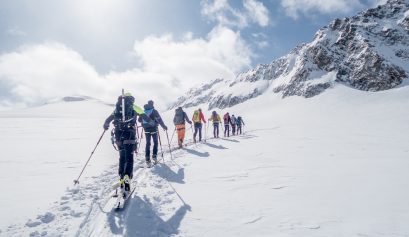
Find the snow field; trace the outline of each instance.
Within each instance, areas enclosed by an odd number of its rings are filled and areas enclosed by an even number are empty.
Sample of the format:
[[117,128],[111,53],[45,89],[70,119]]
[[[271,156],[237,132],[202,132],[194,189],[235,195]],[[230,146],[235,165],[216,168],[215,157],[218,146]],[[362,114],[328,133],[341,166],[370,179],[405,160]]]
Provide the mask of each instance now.
[[[99,175],[87,176],[75,189],[70,186],[62,195],[47,188],[49,195],[61,197],[50,207],[27,216],[27,220],[1,230],[0,235],[11,236],[206,236],[409,236],[409,206],[407,202],[409,195],[408,186],[409,148],[407,144],[409,131],[408,88],[404,87],[388,91],[375,93],[356,91],[339,85],[321,95],[310,99],[293,97],[283,100],[275,95],[264,95],[229,109],[230,114],[242,115],[245,123],[245,134],[228,138],[210,139],[206,143],[194,144],[172,153],[174,161],[165,153],[165,164],[160,164],[151,169],[142,169],[143,155],[138,156],[133,181],[137,188],[125,210],[118,212],[113,210],[115,200],[110,198],[111,186],[116,179],[116,164],[112,164]],[[101,151],[109,150],[114,157],[112,145],[105,141],[99,149],[97,157],[107,155]],[[170,111],[163,114],[171,138],[172,131],[170,122],[174,112]],[[98,133],[106,114],[94,119]],[[162,144],[166,150],[166,134],[161,132]],[[191,131],[187,127],[187,140],[191,139]],[[86,154],[96,144],[89,144]],[[37,197],[34,192],[32,198],[34,203]],[[190,109],[186,112],[191,115],[194,109]],[[18,205],[10,200],[10,206]],[[82,163],[88,157],[81,157]],[[174,137],[172,146],[177,144]],[[98,163],[96,158],[91,164]],[[208,136],[212,130],[210,126]]]

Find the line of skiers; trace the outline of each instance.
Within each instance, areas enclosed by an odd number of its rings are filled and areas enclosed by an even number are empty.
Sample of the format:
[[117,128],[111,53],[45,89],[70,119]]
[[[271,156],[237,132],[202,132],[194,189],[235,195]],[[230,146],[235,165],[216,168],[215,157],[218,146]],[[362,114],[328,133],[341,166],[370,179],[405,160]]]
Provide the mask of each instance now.
[[[235,117],[234,115],[230,116],[228,112],[223,116],[224,130],[224,137],[230,137],[230,127],[231,127],[233,135],[242,134],[242,128],[245,124],[241,116]],[[175,124],[178,136],[178,146],[182,148],[185,135],[185,129],[186,131],[185,122],[192,124],[187,115],[180,106],[175,110],[175,114],[173,122]],[[194,128],[193,139],[195,143],[197,134],[199,134],[199,143],[202,139],[202,122],[206,124],[205,116],[200,108],[194,111],[192,118]],[[213,134],[214,138],[219,138],[219,127],[222,122],[220,115],[215,111],[213,111],[211,117],[207,120],[213,122]]]
[[[119,152],[119,164],[118,173],[120,177],[120,187],[126,192],[130,192],[130,185],[133,174],[133,169],[134,159],[133,154],[137,149],[138,144],[137,139],[138,130],[137,121],[141,123],[146,137],[145,160],[148,166],[151,166],[151,162],[157,164],[158,147],[160,140],[160,135],[158,129],[159,124],[167,133],[167,127],[164,123],[159,113],[154,107],[154,102],[151,100],[146,104],[142,108],[134,104],[135,100],[131,93],[126,93],[119,96],[113,112],[105,121],[103,126],[104,130],[108,130],[111,122],[115,125],[111,133],[112,137],[112,142],[114,146]],[[176,109],[173,121],[177,132],[179,147],[182,147],[186,131],[185,123],[193,124],[194,128],[194,140],[196,143],[196,136],[199,135],[199,141],[202,141],[202,122],[206,124],[206,121],[201,109],[194,111],[191,122],[181,107]],[[230,136],[230,127],[231,125],[233,135],[242,133],[242,126],[244,123],[241,117],[230,116],[228,112],[223,116],[224,128],[224,136]],[[213,122],[213,132],[214,138],[219,138],[219,126],[222,122],[220,117],[214,110],[209,120]],[[153,146],[151,155],[150,148],[153,141]]]

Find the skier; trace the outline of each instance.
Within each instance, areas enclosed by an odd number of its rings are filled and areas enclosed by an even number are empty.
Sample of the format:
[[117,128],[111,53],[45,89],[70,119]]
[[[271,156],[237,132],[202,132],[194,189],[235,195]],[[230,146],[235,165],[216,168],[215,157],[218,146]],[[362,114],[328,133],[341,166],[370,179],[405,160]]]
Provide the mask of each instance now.
[[144,112],[146,116],[153,120],[153,123],[151,123],[147,120],[141,117],[139,117],[139,123],[140,121],[145,132],[146,141],[145,154],[145,159],[148,167],[152,166],[151,165],[150,153],[151,139],[152,137],[153,142],[152,159],[155,164],[157,163],[158,143],[158,133],[159,133],[158,129],[158,125],[159,125],[165,130],[167,130],[167,126],[164,123],[161,117],[156,109],[154,109],[154,103],[151,99],[147,102],[149,103],[144,105]]
[[221,121],[220,115],[215,111],[213,111],[212,114],[212,116],[207,120],[212,121],[213,121],[213,125],[214,131],[213,129],[214,138],[218,138],[219,136],[219,124]]
[[199,134],[199,142],[201,141],[202,135],[202,120],[205,124],[206,122],[206,121],[203,114],[201,109],[199,108],[198,110],[194,111],[194,113],[192,119],[192,120],[194,124],[195,131],[193,137],[195,143],[196,141],[196,136],[198,132]]
[[231,121],[229,113],[228,112],[223,116],[224,124],[224,137],[226,137],[226,133],[228,138],[230,134],[230,123]]
[[241,135],[242,133],[242,124],[243,126],[245,125],[243,120],[241,116],[238,116],[236,120],[237,128],[237,134],[239,134],[239,131]]
[[177,131],[178,137],[178,142],[179,148],[182,148],[185,135],[185,122],[188,122],[189,124],[193,124],[192,123],[188,118],[187,114],[183,111],[182,107],[180,107],[175,110],[175,115],[173,121],[175,125]]
[[119,183],[122,191],[129,192],[130,190],[130,181],[133,175],[133,166],[134,160],[133,153],[136,149],[137,145],[136,136],[136,129],[137,125],[136,121],[138,114],[140,118],[145,118],[148,122],[149,120],[142,109],[134,104],[134,97],[129,93],[125,93],[124,95],[119,96],[114,112],[106,119],[103,128],[108,131],[111,122],[113,121],[114,127],[114,131],[113,133],[119,153],[119,165],[118,172],[120,179]]
[[232,129],[232,134],[235,135],[236,133],[236,121],[237,123],[236,119],[237,120],[235,116],[233,114],[230,119],[230,121]]

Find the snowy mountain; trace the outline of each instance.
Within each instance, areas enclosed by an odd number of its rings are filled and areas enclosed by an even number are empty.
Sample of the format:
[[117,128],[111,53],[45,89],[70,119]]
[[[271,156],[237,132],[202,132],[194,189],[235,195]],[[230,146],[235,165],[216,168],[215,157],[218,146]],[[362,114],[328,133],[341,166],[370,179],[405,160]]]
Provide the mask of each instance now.
[[284,97],[297,95],[309,98],[317,95],[330,88],[336,83],[340,83],[355,89],[367,91],[380,91],[390,89],[406,83],[409,73],[409,0],[390,0],[385,4],[360,13],[350,18],[337,19],[317,32],[312,42],[298,46],[287,55],[267,64],[259,65],[255,68],[239,75],[233,80],[217,79],[198,88],[191,89],[186,96],[180,97],[171,108],[179,106],[190,107],[206,102],[209,109],[230,107],[267,92],[279,93]]

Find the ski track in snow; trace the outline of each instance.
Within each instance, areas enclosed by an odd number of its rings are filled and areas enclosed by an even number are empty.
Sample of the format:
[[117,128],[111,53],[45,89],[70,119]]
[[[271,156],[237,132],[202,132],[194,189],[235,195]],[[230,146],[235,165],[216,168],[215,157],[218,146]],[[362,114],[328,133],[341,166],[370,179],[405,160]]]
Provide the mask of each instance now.
[[[29,220],[23,225],[11,225],[5,231],[6,236],[28,236],[32,237],[47,236],[104,236],[119,235],[142,236],[167,236],[179,234],[177,228],[186,212],[191,210],[189,206],[176,193],[170,182],[184,184],[184,168],[175,160],[169,160],[164,163],[160,163],[151,168],[145,168],[145,162],[140,155],[145,153],[142,151],[135,159],[133,185],[137,186],[132,198],[126,204],[125,210],[116,210],[114,205],[117,198],[111,198],[113,191],[111,187],[117,179],[116,164],[99,176],[94,176],[74,187],[69,187],[59,201],[55,202],[48,212]],[[192,153],[200,156],[203,154],[188,147],[190,146],[207,145],[214,146],[210,144],[202,143],[195,144],[191,141],[187,141],[187,146],[180,150],[172,147],[174,159],[183,157]],[[109,226],[99,227],[99,221],[104,219],[108,219]],[[79,226],[78,231],[74,231],[67,226]],[[169,154],[169,148],[163,152]],[[162,161],[159,153],[159,162]],[[134,218],[133,213],[138,213]],[[151,191],[150,187],[155,187]],[[173,216],[168,215],[173,212]],[[162,220],[167,217],[167,221]],[[4,231],[0,230],[0,234]]]

